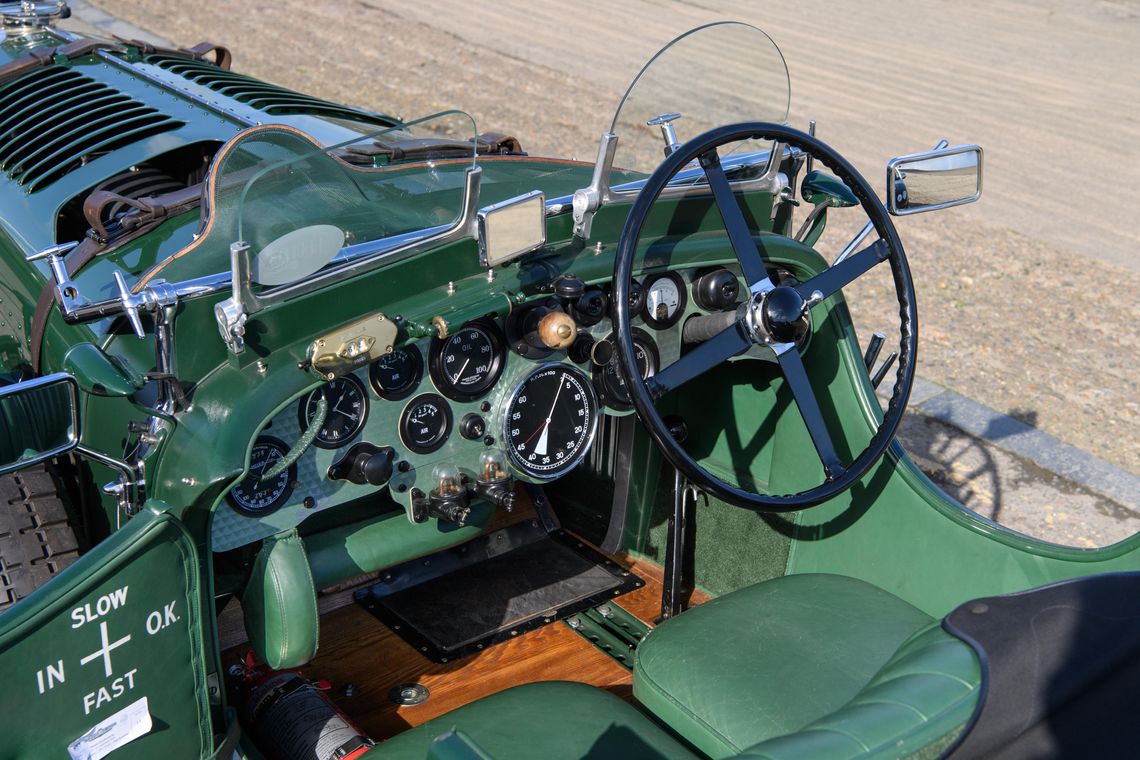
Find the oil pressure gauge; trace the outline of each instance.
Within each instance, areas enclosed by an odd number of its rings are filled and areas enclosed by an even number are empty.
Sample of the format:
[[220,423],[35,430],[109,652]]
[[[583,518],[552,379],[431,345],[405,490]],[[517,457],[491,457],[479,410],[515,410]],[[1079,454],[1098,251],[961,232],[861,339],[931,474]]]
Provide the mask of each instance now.
[[445,339],[433,338],[429,355],[429,370],[432,381],[442,394],[456,401],[471,401],[483,395],[495,384],[503,370],[505,350],[505,338],[493,320],[479,319],[468,323]]
[[674,272],[669,272],[648,280],[645,289],[645,302],[643,317],[648,325],[659,330],[673,326],[680,318],[687,303],[687,290],[680,275]]

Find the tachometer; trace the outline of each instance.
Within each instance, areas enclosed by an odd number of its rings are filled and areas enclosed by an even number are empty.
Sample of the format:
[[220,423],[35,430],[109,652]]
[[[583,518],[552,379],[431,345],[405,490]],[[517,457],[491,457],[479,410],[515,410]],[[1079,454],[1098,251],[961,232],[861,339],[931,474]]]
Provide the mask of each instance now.
[[248,475],[231,490],[227,498],[232,507],[241,514],[260,517],[271,513],[283,506],[292,494],[297,476],[297,469],[295,463],[271,478],[264,478],[263,473],[270,469],[287,455],[289,448],[284,442],[270,436],[260,436],[255,442],[250,455],[250,467]]
[[468,323],[459,330],[445,339],[433,338],[429,358],[429,371],[434,384],[445,396],[458,401],[470,401],[484,395],[497,381],[503,369],[505,348],[505,340],[499,328],[491,320],[479,319]]
[[301,402],[299,408],[299,421],[302,432],[306,431],[311,425],[317,410],[317,403],[323,395],[327,403],[327,412],[323,423],[313,439],[314,445],[327,449],[335,449],[344,445],[363,428],[368,414],[368,399],[363,384],[353,376],[349,375],[335,380],[309,393]]
[[507,450],[517,468],[534,478],[547,479],[557,477],[576,465],[590,448],[597,426],[598,405],[588,378],[578,370],[559,363],[539,367],[527,374],[512,393],[505,410],[503,433]]
[[427,393],[412,399],[402,412],[399,422],[399,431],[400,437],[406,448],[415,453],[426,454],[436,451],[445,443],[450,433],[453,419],[451,410],[446,400],[435,394]]

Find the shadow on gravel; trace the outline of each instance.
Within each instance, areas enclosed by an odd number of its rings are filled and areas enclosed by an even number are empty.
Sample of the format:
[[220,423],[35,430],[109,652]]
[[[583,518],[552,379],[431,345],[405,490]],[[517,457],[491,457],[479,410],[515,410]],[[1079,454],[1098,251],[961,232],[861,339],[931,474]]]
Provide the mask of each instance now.
[[[978,514],[1021,533],[1056,544],[1086,548],[1108,546],[1140,531],[1140,514],[1118,503],[934,418],[912,412],[905,417],[898,432],[898,440],[921,470],[949,496]],[[986,431],[987,436],[997,439],[1010,435],[1034,418],[1032,413],[1023,410],[1021,420]]]

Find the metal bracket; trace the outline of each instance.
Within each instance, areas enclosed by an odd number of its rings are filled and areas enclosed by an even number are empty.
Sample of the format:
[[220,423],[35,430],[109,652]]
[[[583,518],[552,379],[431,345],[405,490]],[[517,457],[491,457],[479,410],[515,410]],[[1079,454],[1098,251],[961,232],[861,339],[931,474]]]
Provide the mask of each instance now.
[[601,135],[598,154],[590,184],[587,188],[576,190],[573,196],[572,206],[574,226],[573,230],[574,236],[584,240],[589,238],[593,216],[601,206],[609,200],[610,196],[609,176],[611,172],[617,145],[618,136],[610,131]]
[[120,511],[129,517],[139,513],[145,500],[145,480],[140,464],[135,466],[80,444],[75,448],[76,452],[118,472],[120,477],[102,487],[102,491],[106,494],[115,496]]
[[260,309],[251,291],[251,265],[249,244],[242,241],[236,241],[230,245],[231,265],[231,297],[215,305],[215,315],[221,336],[230,352],[235,355],[243,353],[245,348],[244,335],[248,315]]

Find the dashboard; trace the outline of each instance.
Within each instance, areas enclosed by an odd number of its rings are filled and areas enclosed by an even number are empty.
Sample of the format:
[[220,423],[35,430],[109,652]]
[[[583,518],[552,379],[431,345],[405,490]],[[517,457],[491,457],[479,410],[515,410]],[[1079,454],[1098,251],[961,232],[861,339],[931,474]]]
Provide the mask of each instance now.
[[[312,514],[369,496],[385,486],[417,523],[430,513],[462,524],[464,500],[473,483],[476,496],[508,504],[511,480],[538,483],[556,479],[577,465],[591,448],[601,415],[629,415],[633,411],[617,363],[608,284],[587,285],[568,274],[551,284],[551,294],[514,309],[504,318],[485,317],[469,321],[446,336],[406,342],[367,366],[306,391],[267,420],[250,446],[248,472],[227,492],[212,521],[213,551],[228,551],[296,526]],[[705,269],[651,272],[634,280],[631,296],[637,361],[645,378],[678,359],[682,350],[682,327],[687,316],[732,308],[739,298],[738,276],[723,267]]]

